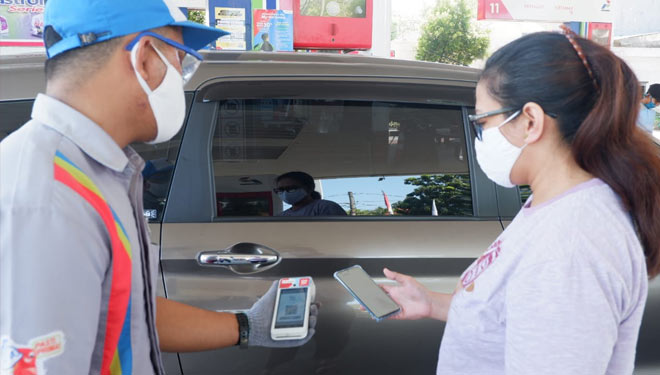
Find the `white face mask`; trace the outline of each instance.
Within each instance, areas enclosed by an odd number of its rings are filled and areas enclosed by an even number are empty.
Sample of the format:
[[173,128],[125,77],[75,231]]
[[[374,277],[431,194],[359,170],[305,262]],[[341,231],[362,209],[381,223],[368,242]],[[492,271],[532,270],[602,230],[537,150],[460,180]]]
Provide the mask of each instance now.
[[482,142],[475,138],[475,145],[476,155],[478,163],[489,179],[499,185],[509,188],[516,186],[510,181],[510,176],[512,169],[520,154],[527,145],[519,148],[510,143],[499,130],[499,128],[511,121],[521,113],[517,111],[497,127],[482,131]]
[[131,61],[135,71],[138,81],[148,97],[149,102],[157,124],[157,134],[154,139],[145,143],[152,144],[160,143],[168,141],[177,134],[183,124],[185,113],[185,98],[183,86],[183,79],[181,75],[169,62],[157,48],[152,46],[167,67],[167,71],[162,82],[155,90],[151,90],[138,71],[135,67],[136,54],[139,43],[131,49]]

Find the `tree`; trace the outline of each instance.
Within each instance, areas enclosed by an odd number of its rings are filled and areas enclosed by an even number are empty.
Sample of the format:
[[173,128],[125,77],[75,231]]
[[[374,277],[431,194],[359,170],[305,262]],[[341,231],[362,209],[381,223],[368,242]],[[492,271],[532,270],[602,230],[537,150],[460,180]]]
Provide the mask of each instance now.
[[189,10],[188,15],[188,20],[201,24],[205,24],[205,13],[207,13],[203,10]]
[[[377,207],[377,208],[371,210],[359,209],[356,210],[356,215],[359,216],[384,216],[388,215],[388,212],[386,208],[381,207]],[[350,211],[349,214],[350,216]]]
[[440,175],[422,175],[419,177],[409,178],[405,180],[405,184],[417,186],[415,190],[407,195],[403,201],[395,203],[393,207],[395,214],[414,215],[431,215],[432,200],[435,200],[439,216],[472,216],[472,202],[469,175],[455,174]]
[[472,11],[465,0],[439,0],[431,12],[429,19],[422,28],[422,34],[419,41],[416,58],[420,60],[462,65],[468,65],[477,59],[483,58],[486,54],[489,43],[488,33],[478,29],[472,22],[473,16]]

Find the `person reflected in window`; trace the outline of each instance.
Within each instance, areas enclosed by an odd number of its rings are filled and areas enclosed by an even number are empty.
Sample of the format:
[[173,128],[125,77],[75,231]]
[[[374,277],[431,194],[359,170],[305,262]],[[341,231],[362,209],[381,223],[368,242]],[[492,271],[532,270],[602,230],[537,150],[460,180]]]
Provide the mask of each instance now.
[[276,215],[279,216],[347,216],[346,211],[338,204],[332,201],[322,199],[320,194],[315,191],[315,184],[312,176],[304,172],[295,171],[283,174],[277,177],[274,191],[280,198],[284,202],[291,205],[292,207]]

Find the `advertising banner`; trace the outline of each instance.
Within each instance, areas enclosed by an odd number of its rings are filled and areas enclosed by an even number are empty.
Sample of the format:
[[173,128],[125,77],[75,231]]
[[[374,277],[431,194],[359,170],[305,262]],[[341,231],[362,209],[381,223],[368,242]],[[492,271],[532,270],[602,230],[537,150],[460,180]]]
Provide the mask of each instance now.
[[611,23],[613,19],[611,9],[611,0],[478,0],[478,19],[529,21],[560,22],[576,21],[585,22],[592,22]]
[[563,23],[570,28],[576,34],[600,44],[606,47],[610,48],[612,41],[612,23],[583,22],[567,22]]
[[215,26],[231,33],[231,34],[217,40],[216,45],[216,49],[231,50],[246,50],[246,9],[242,8],[214,7],[215,21]]
[[258,51],[293,51],[293,12],[282,10],[269,10],[259,9],[254,11],[254,21],[253,50]]
[[43,13],[45,4],[45,0],[0,0],[0,46],[36,47],[43,46]]

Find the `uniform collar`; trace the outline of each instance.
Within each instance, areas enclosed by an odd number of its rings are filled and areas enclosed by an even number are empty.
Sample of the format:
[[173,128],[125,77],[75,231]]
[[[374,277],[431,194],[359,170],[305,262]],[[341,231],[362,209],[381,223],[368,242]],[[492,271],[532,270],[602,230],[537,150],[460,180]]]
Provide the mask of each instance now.
[[127,166],[129,159],[125,153],[110,136],[99,126],[81,113],[56,99],[44,94],[38,94],[32,109],[32,118],[56,130],[74,143],[90,157],[106,167],[121,173]]

